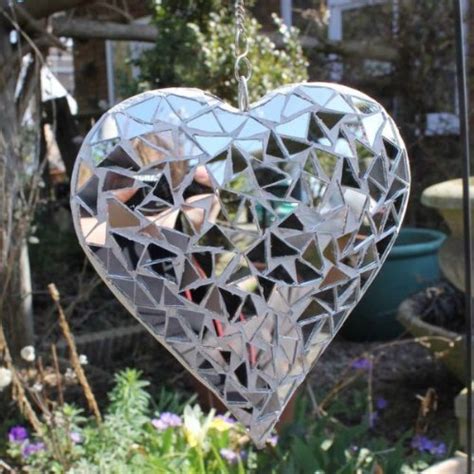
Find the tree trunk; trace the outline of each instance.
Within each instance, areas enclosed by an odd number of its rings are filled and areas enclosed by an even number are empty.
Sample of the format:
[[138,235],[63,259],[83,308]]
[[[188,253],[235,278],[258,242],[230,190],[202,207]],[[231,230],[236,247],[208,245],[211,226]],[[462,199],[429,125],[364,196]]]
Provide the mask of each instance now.
[[74,42],[75,96],[79,111],[79,119],[80,133],[83,134],[90,129],[92,119],[98,118],[110,104],[108,102],[108,90],[106,64],[106,54],[105,41],[94,39],[92,40],[78,40]]
[[[15,98],[15,90],[20,64],[15,58],[10,39],[11,26],[4,19],[0,24],[0,102],[2,106],[2,119],[0,123],[0,275],[0,316],[6,332],[14,357],[22,347],[32,343],[32,333],[31,314],[26,304],[30,296],[23,293],[28,290],[31,284],[23,279],[28,276],[26,256],[24,246],[24,240],[25,222],[16,214],[21,213],[20,196],[22,184],[23,166],[19,151],[18,125]],[[5,9],[9,0],[1,0],[0,5]]]

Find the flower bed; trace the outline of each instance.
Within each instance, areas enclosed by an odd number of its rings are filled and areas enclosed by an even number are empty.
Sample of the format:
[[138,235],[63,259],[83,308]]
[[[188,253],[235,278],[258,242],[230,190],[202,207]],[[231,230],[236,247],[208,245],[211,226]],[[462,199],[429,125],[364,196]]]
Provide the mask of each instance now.
[[[265,449],[258,452],[252,445],[243,426],[228,415],[218,415],[212,410],[207,413],[175,393],[163,393],[154,410],[153,401],[146,390],[147,384],[135,370],[126,370],[116,375],[116,384],[109,396],[109,403],[103,421],[99,423],[92,417],[85,417],[81,410],[66,404],[57,408],[41,433],[32,434],[24,426],[14,425],[7,431],[8,461],[18,469],[30,472],[109,473],[124,472],[203,473],[286,473],[315,472],[322,473],[351,472],[415,473],[436,459],[444,457],[450,451],[444,442],[431,440],[426,436],[412,436],[408,433],[395,444],[374,436],[370,431],[376,420],[375,416],[354,426],[346,426],[336,419],[340,409],[335,405],[330,410],[308,418],[308,407],[304,399],[299,401],[295,423],[285,428],[280,437],[276,434],[270,438]],[[365,358],[354,362],[352,370],[364,372],[370,368]],[[378,397],[375,401],[376,414],[389,408],[386,400]],[[356,403],[342,411],[353,412],[358,409]]]

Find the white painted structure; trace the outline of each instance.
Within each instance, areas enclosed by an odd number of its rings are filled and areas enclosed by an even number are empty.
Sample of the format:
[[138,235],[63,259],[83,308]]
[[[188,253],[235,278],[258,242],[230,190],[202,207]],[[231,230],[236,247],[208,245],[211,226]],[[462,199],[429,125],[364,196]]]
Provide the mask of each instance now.
[[387,0],[328,0],[328,7],[330,11],[328,30],[329,39],[333,41],[341,41],[343,38],[343,14],[345,11],[357,9],[373,5],[386,3]]
[[292,17],[293,1],[291,0],[280,0],[280,14],[284,22],[288,27],[292,27]]

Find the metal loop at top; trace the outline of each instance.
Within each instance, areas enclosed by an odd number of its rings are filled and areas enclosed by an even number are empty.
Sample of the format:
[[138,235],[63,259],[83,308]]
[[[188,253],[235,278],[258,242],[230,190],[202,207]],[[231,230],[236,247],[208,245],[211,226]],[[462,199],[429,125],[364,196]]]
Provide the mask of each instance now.
[[245,77],[246,81],[250,80],[252,73],[252,66],[247,56],[241,55],[236,59],[234,71],[235,76],[238,81],[241,77]]
[[240,56],[245,56],[248,54],[249,50],[249,44],[246,31],[237,29],[235,37],[235,53],[237,57]]
[[241,76],[238,80],[239,84],[238,95],[239,109],[243,112],[247,112],[249,108],[249,96],[248,91],[247,78],[243,76]]
[[242,110],[247,110],[249,101],[248,96],[248,87],[247,83],[250,79],[252,75],[252,66],[248,58],[249,48],[249,41],[248,39],[245,25],[246,21],[246,14],[244,0],[235,0],[235,19],[236,23],[235,40],[235,60],[234,73],[239,85],[238,95],[239,97],[239,108]]

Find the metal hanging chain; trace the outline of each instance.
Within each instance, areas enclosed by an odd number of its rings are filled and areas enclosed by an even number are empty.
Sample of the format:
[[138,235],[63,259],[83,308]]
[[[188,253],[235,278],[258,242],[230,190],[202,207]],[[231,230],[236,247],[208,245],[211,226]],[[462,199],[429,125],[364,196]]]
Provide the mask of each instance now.
[[236,24],[235,43],[235,59],[234,73],[238,83],[238,97],[239,107],[241,111],[247,111],[249,106],[248,83],[252,75],[252,67],[248,57],[249,47],[249,43],[246,30],[246,13],[244,0],[235,0],[235,20]]
[[392,30],[393,38],[396,40],[400,39],[399,38],[400,28],[400,0],[392,0]]

